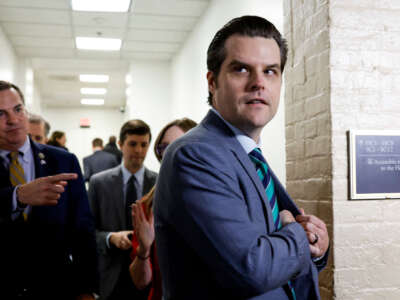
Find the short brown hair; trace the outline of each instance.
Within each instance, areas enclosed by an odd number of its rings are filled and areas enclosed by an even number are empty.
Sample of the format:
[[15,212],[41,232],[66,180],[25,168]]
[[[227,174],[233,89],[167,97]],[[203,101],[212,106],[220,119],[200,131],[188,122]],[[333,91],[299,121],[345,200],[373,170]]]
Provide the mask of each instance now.
[[92,140],[92,146],[95,147],[103,147],[103,140],[100,138],[96,138]]
[[149,134],[149,143],[151,140],[151,134],[150,127],[143,121],[139,119],[133,119],[135,120],[130,120],[123,124],[123,126],[121,127],[119,139],[120,139],[120,143],[123,144],[128,135],[144,135]]
[[7,90],[12,90],[12,89],[16,91],[20,97],[24,105],[25,103],[25,102],[23,94],[19,88],[15,85],[9,82],[0,80],[0,91]]
[[193,128],[193,127],[198,126],[196,122],[188,118],[183,118],[181,119],[177,119],[167,124],[160,132],[157,137],[155,141],[154,148],[154,152],[158,160],[161,161],[161,156],[159,152],[158,154],[157,148],[158,146],[161,142],[165,134],[168,129],[174,126],[178,126],[182,131],[186,132]]

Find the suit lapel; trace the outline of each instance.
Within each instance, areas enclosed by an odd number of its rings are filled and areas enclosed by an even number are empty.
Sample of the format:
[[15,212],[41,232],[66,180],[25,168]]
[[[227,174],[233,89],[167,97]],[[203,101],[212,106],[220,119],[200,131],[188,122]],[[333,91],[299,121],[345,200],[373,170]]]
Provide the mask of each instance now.
[[263,186],[261,181],[257,174],[253,164],[248,157],[248,156],[243,149],[239,149],[243,151],[232,151],[253,183],[258,193],[259,197],[262,202],[262,205],[264,209],[264,214],[266,214],[266,219],[268,227],[268,232],[273,232],[274,230],[273,218],[270,206]]
[[294,202],[291,198],[287,193],[285,189],[282,185],[279,180],[275,175],[269,165],[268,166],[272,179],[274,180],[276,193],[279,203],[280,209],[284,209],[288,210],[295,216],[299,214],[300,214],[300,212],[298,208]]
[[224,140],[224,144],[231,150],[233,154],[237,159],[243,168],[246,174],[249,176],[257,191],[264,210],[265,217],[267,225],[268,232],[273,232],[274,228],[273,219],[271,209],[264,189],[262,183],[259,178],[254,167],[254,165],[249,158],[247,154],[242,147],[235,137],[233,133],[225,123],[214,113],[210,111],[205,118],[202,123],[206,127],[212,127],[210,130],[215,133]]
[[[45,149],[41,145],[34,142],[30,138],[30,142],[33,156],[34,164],[34,179],[47,176],[51,175],[50,174],[48,168],[48,164],[46,161],[46,153]],[[31,211],[29,218],[31,222],[32,222],[38,219],[41,219],[43,214],[47,214],[47,207],[36,206],[32,206]]]
[[49,169],[51,163],[49,164],[46,157],[47,152],[45,148],[41,145],[36,143],[31,140],[30,140],[32,152],[33,154],[34,164],[35,174],[35,178],[38,178],[48,176],[52,174]]
[[126,218],[125,207],[125,200],[123,190],[124,186],[123,183],[123,179],[121,166],[119,166],[112,175],[112,180],[111,178],[112,185],[109,190],[110,194],[110,199],[114,199],[113,200],[112,202],[118,215],[118,220],[115,221],[117,222],[121,222],[120,227],[121,228],[125,228],[127,222]]

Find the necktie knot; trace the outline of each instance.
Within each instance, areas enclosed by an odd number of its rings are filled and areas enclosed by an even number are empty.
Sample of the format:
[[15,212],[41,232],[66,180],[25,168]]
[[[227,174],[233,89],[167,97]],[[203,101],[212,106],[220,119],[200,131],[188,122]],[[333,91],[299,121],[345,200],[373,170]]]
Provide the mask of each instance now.
[[15,152],[10,152],[9,155],[10,160],[13,161],[14,161],[18,160],[19,152],[17,151],[13,151]]

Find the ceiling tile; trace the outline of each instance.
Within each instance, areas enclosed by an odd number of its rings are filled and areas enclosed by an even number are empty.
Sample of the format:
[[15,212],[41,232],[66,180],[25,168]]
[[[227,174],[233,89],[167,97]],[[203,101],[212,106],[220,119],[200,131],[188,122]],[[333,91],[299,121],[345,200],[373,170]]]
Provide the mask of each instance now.
[[29,8],[27,7],[36,8],[48,8],[61,9],[68,10],[70,7],[70,0],[0,0],[0,6],[20,7],[24,7]]
[[137,29],[146,29],[169,30],[175,30],[190,31],[196,23],[197,18],[191,17],[181,17],[161,16],[143,15],[135,14],[129,18],[129,27]]
[[77,57],[85,59],[85,58],[94,59],[119,59],[120,57],[120,51],[94,51],[78,50],[77,53]]
[[57,37],[61,38],[66,37],[72,37],[71,29],[70,26],[64,25],[56,25],[52,24],[52,25],[39,24],[17,23],[3,23],[2,25],[6,33],[11,36],[13,35],[28,36],[52,37]]
[[86,12],[72,12],[72,20],[74,26],[83,26],[106,27],[112,27],[123,28],[126,26],[128,15],[127,13],[108,13]]
[[118,38],[122,39],[124,37],[125,33],[125,29],[121,27],[121,28],[104,27],[84,26],[76,26],[74,29],[75,36],[92,37],[99,37],[114,38]]
[[133,12],[139,14],[163,15],[178,16],[184,16],[199,17],[207,7],[208,3],[203,1],[193,1],[171,0],[147,0],[145,1],[140,1],[134,2],[133,8]]
[[43,47],[44,45],[49,48],[65,48],[74,49],[75,47],[74,40],[70,38],[48,38],[32,37],[12,36],[11,40],[14,46],[31,47]]
[[179,43],[184,41],[188,35],[188,31],[165,30],[156,30],[136,29],[129,29],[126,36],[126,40],[147,41],[170,42],[175,42]]
[[174,53],[175,52],[180,48],[180,44],[176,43],[168,43],[148,42],[127,41],[123,43],[122,50],[131,51],[141,51],[164,52]]
[[172,53],[160,52],[138,52],[126,51],[121,53],[121,57],[124,59],[128,59],[133,60],[131,59],[144,60],[168,60],[172,59],[173,54]]
[[70,19],[68,11],[55,10],[43,9],[19,8],[7,7],[1,7],[0,12],[0,21],[13,22],[31,23],[46,24],[70,24]]
[[15,47],[16,51],[19,56],[26,57],[35,57],[56,58],[73,58],[75,53],[74,49],[59,48],[55,48],[25,47]]

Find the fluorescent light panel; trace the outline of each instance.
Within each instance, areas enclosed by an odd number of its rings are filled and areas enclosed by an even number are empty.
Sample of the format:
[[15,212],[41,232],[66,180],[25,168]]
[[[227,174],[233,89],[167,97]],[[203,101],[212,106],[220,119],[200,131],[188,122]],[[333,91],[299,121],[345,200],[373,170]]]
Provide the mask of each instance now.
[[106,12],[127,12],[129,9],[131,0],[76,0],[71,0],[72,9],[76,11],[85,11]]
[[85,94],[98,95],[102,95],[106,94],[107,90],[108,89],[102,88],[81,88],[80,90],[81,94]]
[[104,83],[109,81],[109,76],[107,75],[88,74],[80,74],[79,77],[81,82],[89,82],[100,83]]
[[96,98],[82,98],[81,100],[81,104],[86,105],[104,105],[104,99]]
[[84,37],[76,37],[76,45],[78,49],[85,50],[92,50],[113,51],[119,51],[121,47],[121,43],[122,43],[121,39],[109,38]]

